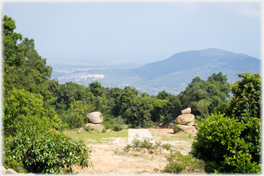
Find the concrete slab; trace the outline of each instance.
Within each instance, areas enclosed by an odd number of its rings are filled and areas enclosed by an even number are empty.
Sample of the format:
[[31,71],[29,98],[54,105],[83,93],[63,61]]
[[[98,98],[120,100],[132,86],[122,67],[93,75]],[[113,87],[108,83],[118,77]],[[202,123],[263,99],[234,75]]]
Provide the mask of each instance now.
[[[132,140],[134,140],[135,137],[141,141],[144,141],[144,139],[153,139],[152,135],[151,134],[148,129],[128,129],[128,144],[131,144]],[[155,142],[154,143],[155,145]]]

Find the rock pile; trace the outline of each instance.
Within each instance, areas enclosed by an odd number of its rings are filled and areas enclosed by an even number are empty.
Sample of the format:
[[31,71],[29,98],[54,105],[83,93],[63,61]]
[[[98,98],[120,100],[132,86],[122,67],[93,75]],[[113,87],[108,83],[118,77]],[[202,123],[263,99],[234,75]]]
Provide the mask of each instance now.
[[100,131],[105,128],[104,127],[104,126],[100,124],[103,120],[103,117],[101,113],[99,112],[92,112],[88,114],[87,113],[87,117],[89,121],[90,122],[92,123],[88,123],[84,126],[86,127],[90,127],[88,128],[94,129]]
[[181,111],[182,115],[179,115],[176,120],[177,123],[182,125],[193,126],[195,123],[195,117],[192,113],[191,115],[191,108],[187,108]]

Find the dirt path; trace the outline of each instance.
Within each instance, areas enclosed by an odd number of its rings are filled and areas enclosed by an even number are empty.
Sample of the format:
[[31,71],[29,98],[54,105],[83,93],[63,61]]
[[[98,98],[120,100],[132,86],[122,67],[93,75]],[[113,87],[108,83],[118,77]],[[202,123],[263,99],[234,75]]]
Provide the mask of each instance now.
[[[134,151],[124,152],[123,148],[127,146],[128,142],[128,138],[113,138],[113,142],[111,144],[91,145],[93,150],[90,161],[93,166],[86,168],[82,168],[78,166],[73,166],[74,170],[81,174],[132,174],[149,173],[151,174],[156,173],[160,173],[165,167],[168,162],[167,161],[164,155],[160,155],[150,154],[148,152],[140,151],[142,152]],[[154,138],[159,139],[158,134],[169,134],[167,129],[161,130],[163,129],[151,129],[150,131]],[[185,145],[186,146],[184,151],[186,151],[186,147],[191,145],[187,142]],[[119,141],[119,143],[115,144],[114,141]],[[181,141],[180,144],[182,145],[184,141]]]

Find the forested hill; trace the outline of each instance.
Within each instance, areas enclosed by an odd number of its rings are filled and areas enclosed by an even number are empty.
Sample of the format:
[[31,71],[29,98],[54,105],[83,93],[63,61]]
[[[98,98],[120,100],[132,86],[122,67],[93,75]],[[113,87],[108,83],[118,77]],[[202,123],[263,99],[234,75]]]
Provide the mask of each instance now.
[[[214,73],[222,72],[223,74],[227,76],[229,83],[234,82],[239,79],[235,74],[242,73],[246,73],[247,71],[258,74],[260,73],[260,60],[256,58],[243,54],[238,54],[218,49],[211,48],[197,51],[189,51],[177,53],[167,59],[145,65],[141,67],[133,69],[115,69],[93,70],[78,72],[79,75],[96,74],[104,75],[105,77],[97,80],[105,87],[116,87],[123,88],[126,86],[136,87],[139,91],[151,94],[158,94],[158,92],[165,90],[170,93],[177,94],[185,89],[194,77],[198,76],[202,79],[205,79]],[[83,83],[86,85],[94,81],[94,78],[70,78],[74,73],[68,75],[68,80],[65,76],[59,78],[60,83],[71,81],[78,83]]]
[[160,61],[148,64],[137,69],[133,70],[140,75],[145,76],[150,79],[161,76],[166,75],[177,72],[180,72],[186,70],[192,70],[196,68],[202,67],[206,65],[210,66],[213,68],[228,68],[243,71],[243,68],[253,70],[254,68],[258,68],[260,62],[258,59],[242,54],[237,54],[230,52],[218,49],[203,49],[205,50],[195,51],[182,52],[175,54],[167,59]]

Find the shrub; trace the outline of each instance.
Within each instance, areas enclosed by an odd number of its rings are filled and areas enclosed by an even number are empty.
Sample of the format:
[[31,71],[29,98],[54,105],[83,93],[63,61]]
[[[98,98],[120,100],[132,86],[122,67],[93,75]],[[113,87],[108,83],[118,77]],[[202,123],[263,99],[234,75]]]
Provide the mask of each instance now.
[[173,128],[174,133],[176,133],[180,131],[181,130],[179,125],[175,125]]
[[163,144],[162,147],[163,148],[169,151],[171,148],[171,144]]
[[4,149],[4,164],[7,168],[11,166],[17,162],[22,163],[24,168],[29,172],[36,173],[73,173],[72,166],[73,164],[77,164],[83,166],[88,167],[89,155],[91,151],[82,141],[74,142],[69,139],[62,134],[51,132],[52,131],[41,132],[35,127],[29,127],[17,133],[17,135],[13,137],[5,138],[3,143]]
[[169,162],[171,163],[167,164],[164,170],[165,172],[174,173],[178,173],[185,169],[186,168],[183,164],[176,161],[172,162]]
[[102,122],[101,124],[107,129],[112,129],[112,124],[109,122]]
[[121,131],[123,129],[122,125],[114,124],[111,129],[114,131]]
[[90,129],[92,128],[88,127],[83,128],[86,130],[84,131],[90,132],[92,130]]
[[174,173],[178,173],[182,171],[187,167],[189,167],[191,171],[192,170],[197,169],[202,170],[204,167],[204,162],[201,160],[195,158],[191,155],[187,156],[182,155],[180,152],[171,152],[169,156],[166,157],[167,161],[169,162],[166,166],[164,170],[164,172]]
[[211,173],[211,172],[220,173],[260,173],[260,96],[260,88],[261,80],[259,75],[251,75],[250,72],[238,76],[243,79],[232,85],[232,92],[234,96],[226,107],[220,108],[220,112],[224,110],[227,116],[219,114],[213,114],[205,119],[204,123],[198,127],[199,131],[193,144],[192,154],[196,157],[205,161],[205,171]]
[[106,133],[106,128],[103,128],[102,133]]

